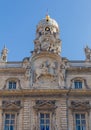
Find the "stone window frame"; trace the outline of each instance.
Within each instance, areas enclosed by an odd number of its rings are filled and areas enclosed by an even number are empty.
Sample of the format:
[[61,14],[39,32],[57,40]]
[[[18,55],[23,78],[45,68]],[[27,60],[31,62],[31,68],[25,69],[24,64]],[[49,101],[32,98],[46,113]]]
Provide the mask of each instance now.
[[[71,82],[72,89],[83,89],[88,88],[87,81],[85,78],[81,77],[76,77],[72,79]],[[82,82],[82,88],[75,88],[74,83],[76,81]]]
[[86,127],[86,130],[89,130],[88,126],[89,128],[88,117],[89,119],[88,112],[84,111],[74,111],[73,114],[73,130],[76,130],[76,120],[75,115],[78,114],[85,114]]
[[40,130],[39,127],[40,129],[40,113],[49,113],[50,115],[50,130],[55,129],[56,126],[54,125],[57,125],[52,123],[55,121],[55,109],[58,107],[55,105],[55,101],[53,100],[54,101],[50,100],[37,100],[35,106],[32,107],[34,108],[36,112],[37,126],[34,127],[38,127],[35,129],[39,128],[37,129]]
[[2,106],[0,108],[2,111],[2,130],[4,130],[5,122],[5,114],[15,114],[15,129],[13,130],[18,130],[19,125],[18,127],[19,124],[19,120],[20,112],[22,108],[21,100],[12,100],[14,99],[10,100],[9,99],[7,100],[8,99],[2,101]]
[[[90,116],[89,118],[91,107],[89,100],[83,100],[85,101],[79,100],[72,100],[70,103],[69,107],[71,114],[70,116],[72,116],[72,123],[73,121],[72,125],[73,123],[72,128],[73,130],[77,130],[75,128],[75,114],[85,114],[86,120],[86,130],[89,130],[90,123],[89,125],[90,121],[89,123]],[[70,123],[71,123],[71,122],[70,121]]]
[[14,111],[7,111],[3,112],[2,116],[3,114],[3,130],[5,130],[5,115],[7,114],[11,114],[9,115],[14,114],[15,116],[15,125],[14,130],[17,130],[18,118],[18,113]]
[[[5,82],[5,84],[3,88],[4,89],[9,90],[13,90],[22,89],[21,86],[20,80],[17,78],[8,78]],[[9,82],[16,82],[16,89],[12,89],[14,88],[10,89],[9,88]]]
[[53,121],[52,116],[52,112],[45,110],[46,111],[42,110],[40,111],[38,111],[38,115],[37,119],[39,130],[40,130],[40,116],[41,112],[43,114],[49,114],[50,116],[50,130],[52,130],[52,121],[53,123],[52,119]]

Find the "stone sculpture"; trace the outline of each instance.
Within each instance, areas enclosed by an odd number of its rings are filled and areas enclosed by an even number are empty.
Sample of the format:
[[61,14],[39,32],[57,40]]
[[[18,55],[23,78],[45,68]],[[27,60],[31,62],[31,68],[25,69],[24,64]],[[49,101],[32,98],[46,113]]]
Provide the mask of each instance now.
[[86,59],[86,61],[90,61],[91,59],[91,50],[87,45],[85,49],[84,48]]

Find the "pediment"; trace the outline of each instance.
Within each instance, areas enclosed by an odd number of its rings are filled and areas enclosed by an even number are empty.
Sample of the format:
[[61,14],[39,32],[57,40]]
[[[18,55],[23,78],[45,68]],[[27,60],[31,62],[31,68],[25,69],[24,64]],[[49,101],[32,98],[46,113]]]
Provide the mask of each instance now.
[[53,110],[57,108],[53,102],[49,101],[41,101],[43,102],[36,103],[36,106],[35,104],[34,109],[41,110]]
[[15,105],[17,104],[9,103],[11,104],[8,104],[2,108],[5,109],[12,109],[16,110],[20,109],[20,106]]
[[1,109],[6,110],[17,110],[21,109],[21,106],[20,101],[4,101],[3,100]]
[[84,102],[76,101],[72,101],[70,107],[69,108],[75,111],[76,110],[77,110],[81,111],[79,110],[84,111],[89,111],[87,110],[91,109],[91,106],[88,101],[82,101]]

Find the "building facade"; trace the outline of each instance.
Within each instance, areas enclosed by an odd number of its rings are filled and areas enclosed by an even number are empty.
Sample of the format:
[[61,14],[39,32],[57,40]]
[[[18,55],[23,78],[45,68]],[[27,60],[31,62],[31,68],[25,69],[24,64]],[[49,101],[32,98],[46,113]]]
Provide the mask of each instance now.
[[36,30],[36,36],[34,42],[34,50],[30,53],[32,53],[30,57],[26,57],[20,62],[7,62],[7,55],[8,51],[6,47],[4,47],[1,53],[0,64],[0,130],[91,130],[91,72],[91,50],[88,46],[84,50],[86,58],[84,61],[71,61],[61,56],[61,40],[59,34],[60,33],[58,24],[55,20],[51,18],[47,14],[46,18],[42,19],[38,24]]

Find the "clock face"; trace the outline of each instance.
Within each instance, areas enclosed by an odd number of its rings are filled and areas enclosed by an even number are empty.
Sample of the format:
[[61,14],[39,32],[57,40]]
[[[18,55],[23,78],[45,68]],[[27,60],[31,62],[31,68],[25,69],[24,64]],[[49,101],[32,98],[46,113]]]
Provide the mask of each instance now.
[[47,27],[46,26],[45,31],[50,31],[50,29],[51,28]]

